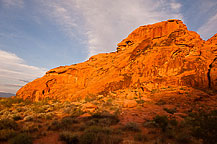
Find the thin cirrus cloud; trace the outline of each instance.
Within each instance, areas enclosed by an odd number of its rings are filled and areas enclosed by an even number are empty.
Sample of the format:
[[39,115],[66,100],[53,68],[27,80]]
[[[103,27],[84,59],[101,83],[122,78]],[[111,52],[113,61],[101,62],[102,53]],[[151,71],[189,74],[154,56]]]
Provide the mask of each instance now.
[[[174,0],[118,0],[114,1],[106,0],[97,0],[93,1],[81,0],[67,0],[63,1],[55,0],[34,0],[34,3],[39,15],[35,16],[38,18],[44,16],[52,23],[56,24],[58,29],[62,31],[67,36],[73,40],[77,39],[85,43],[88,49],[88,54],[87,58],[98,53],[115,51],[116,47],[116,44],[126,37],[134,29],[142,25],[153,23],[171,18],[184,19],[180,11],[182,4]],[[18,89],[29,81],[31,81],[38,77],[41,77],[45,73],[46,69],[33,66],[27,65],[23,59],[12,53],[0,50],[0,91],[11,92],[15,93]],[[25,1],[21,0],[1,0],[6,7],[16,7],[23,8],[25,5]]]
[[10,92],[14,93],[28,81],[31,81],[38,77],[44,76],[42,75],[45,74],[46,70],[47,69],[41,68],[37,68],[39,67],[32,66],[25,64],[25,61],[14,54],[12,53],[1,50],[0,51],[0,68],[1,66],[0,73],[0,91],[9,92]]
[[4,6],[9,8],[12,7],[17,7],[22,8],[24,5],[24,1],[22,0],[2,0],[2,2]]
[[47,2],[41,0],[39,4],[43,6],[43,12],[49,17],[56,23],[60,26],[60,27],[67,35],[73,39],[76,37],[75,32],[80,34],[84,36],[83,41],[84,39],[88,48],[88,57],[98,53],[105,52],[115,51],[116,45],[119,42],[124,38],[134,29],[141,25],[152,23],[171,18],[183,19],[182,15],[179,11],[182,5],[174,0],[135,0],[136,1],[128,0],[118,0],[114,1],[106,0],[97,0],[93,1],[79,0],[70,0],[62,1],[48,0]]
[[205,24],[198,29],[198,32],[201,36],[206,38],[207,39],[212,37],[217,31],[214,30],[216,30],[217,22],[217,12],[215,15],[211,16]]

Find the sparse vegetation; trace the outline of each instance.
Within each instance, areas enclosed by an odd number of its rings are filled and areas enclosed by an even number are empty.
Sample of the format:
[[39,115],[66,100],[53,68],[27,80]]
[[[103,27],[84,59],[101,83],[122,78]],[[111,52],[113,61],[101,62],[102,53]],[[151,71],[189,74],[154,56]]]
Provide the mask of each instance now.
[[164,108],[165,111],[171,114],[177,113],[176,112],[176,108],[168,109],[170,108]]
[[0,130],[0,141],[6,141],[10,138],[16,135],[16,132],[14,130],[8,129],[2,129],[4,130]]
[[182,144],[186,144],[191,142],[191,136],[189,134],[184,132],[179,132],[181,133],[177,133],[177,135],[175,137],[178,143]]
[[191,127],[192,134],[194,137],[203,139],[203,142],[207,144],[213,144],[217,142],[217,136],[216,138],[217,128],[217,110],[214,110],[210,112],[206,112],[202,111],[199,113],[192,114],[192,115],[187,124],[191,126],[192,128]]
[[139,104],[142,104],[146,101],[142,100],[137,100],[135,101]]
[[161,99],[155,104],[160,105],[165,105],[167,103],[163,100]]
[[162,116],[156,115],[154,119],[152,120],[155,122],[156,126],[160,127],[162,130],[162,131],[166,131],[168,124],[169,121],[167,116]]
[[134,138],[135,141],[145,142],[149,140],[148,139],[146,135],[139,133],[135,135]]
[[141,131],[137,123],[132,122],[128,122],[123,128],[123,130],[132,131],[137,132]]
[[0,120],[0,130],[5,129],[11,129],[16,130],[18,127],[18,125],[14,120],[10,119],[4,119]]
[[9,140],[9,144],[32,144],[33,142],[32,143],[33,140],[31,136],[25,133],[20,133],[22,134],[19,134],[11,139]]
[[79,143],[79,139],[78,135],[74,134],[73,133],[68,131],[63,131],[65,132],[61,132],[59,136],[59,139],[62,141],[66,142],[68,144],[78,144]]
[[[6,142],[15,143],[21,141],[25,144],[21,139],[30,143],[31,143],[33,139],[43,139],[44,136],[49,136],[53,133],[59,133],[59,141],[63,141],[64,143],[91,144],[117,144],[124,140],[124,142],[147,143],[151,142],[162,143],[202,143],[213,144],[217,141],[215,136],[217,129],[216,127],[217,111],[208,111],[214,108],[210,106],[209,107],[202,101],[197,101],[194,106],[184,111],[181,108],[183,107],[182,102],[178,101],[176,105],[172,105],[173,101],[179,99],[176,97],[169,99],[166,97],[157,97],[158,94],[154,95],[150,93],[150,97],[147,95],[147,102],[143,100],[144,96],[142,95],[131,96],[139,104],[145,103],[143,107],[126,108],[121,105],[125,98],[124,95],[118,99],[111,98],[110,95],[104,96],[100,96],[96,100],[91,98],[91,104],[98,108],[94,111],[85,111],[84,106],[87,102],[83,100],[74,103],[66,102],[62,103],[57,101],[48,101],[33,103],[28,103],[28,105],[24,105],[26,101],[18,100],[9,100],[9,104],[1,105],[1,98],[0,101],[0,142]],[[139,121],[142,116],[146,115],[154,117],[152,112],[138,113],[142,110],[146,111],[145,108],[151,108],[152,104],[156,109],[160,108],[159,114],[164,110],[163,115],[157,115],[152,119],[145,119],[145,122],[143,126],[138,125]],[[192,104],[192,102],[187,102],[186,105]],[[125,119],[124,116],[130,117],[129,119]],[[186,95],[183,95],[182,99],[183,101]],[[194,99],[193,93],[190,98]],[[21,133],[24,137],[18,136]],[[131,118],[135,116],[135,121]],[[131,119],[132,123],[127,121]],[[158,137],[157,139],[153,139],[153,137]],[[203,109],[207,111],[199,111]],[[179,92],[182,89],[178,88]],[[125,122],[125,125],[121,125]]]
[[81,136],[80,139],[80,143],[83,144],[117,144],[121,142],[123,140],[120,137],[113,135],[113,130],[109,128],[105,127],[95,126],[90,126],[92,127],[87,128]]

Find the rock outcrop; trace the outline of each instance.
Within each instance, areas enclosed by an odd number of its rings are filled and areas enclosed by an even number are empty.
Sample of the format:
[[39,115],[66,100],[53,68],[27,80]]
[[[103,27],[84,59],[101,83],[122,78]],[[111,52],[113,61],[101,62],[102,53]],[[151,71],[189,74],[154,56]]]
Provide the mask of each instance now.
[[128,37],[118,44],[117,51],[111,53],[99,54],[91,57],[88,61],[70,66],[63,66],[49,70],[42,78],[39,78],[29,83],[23,87],[17,92],[17,96],[21,98],[36,101],[47,98],[63,100],[74,100],[97,94],[106,95],[110,92],[128,88],[135,89],[146,92],[165,87],[172,86],[185,86],[194,87],[202,89],[210,89],[217,90],[217,35],[204,42],[196,32],[189,31],[184,23],[179,20],[170,20],[150,25],[142,26],[133,31]]

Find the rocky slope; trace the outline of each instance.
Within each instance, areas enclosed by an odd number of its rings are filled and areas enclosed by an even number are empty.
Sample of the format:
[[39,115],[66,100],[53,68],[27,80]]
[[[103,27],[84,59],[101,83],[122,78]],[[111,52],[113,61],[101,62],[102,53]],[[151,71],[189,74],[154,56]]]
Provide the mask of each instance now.
[[70,66],[63,66],[52,69],[46,73],[46,75],[27,84],[18,91],[16,95],[21,98],[36,101],[47,98],[63,100],[76,100],[91,95],[106,95],[112,92],[127,89],[131,89],[139,91],[141,95],[154,90],[170,86],[187,86],[196,88],[217,90],[217,34],[205,42],[196,32],[189,31],[184,23],[179,20],[169,20],[151,25],[142,26],[133,31],[128,37],[118,44],[117,51],[112,53],[100,54],[91,57],[88,61]]

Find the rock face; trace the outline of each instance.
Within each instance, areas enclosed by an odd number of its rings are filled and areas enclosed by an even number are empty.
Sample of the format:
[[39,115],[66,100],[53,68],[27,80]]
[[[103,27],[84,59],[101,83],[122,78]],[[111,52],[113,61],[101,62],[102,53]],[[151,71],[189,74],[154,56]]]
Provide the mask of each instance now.
[[133,89],[138,89],[142,91],[150,91],[161,88],[171,86],[187,86],[205,89],[212,89],[217,90],[217,34],[205,42],[196,32],[189,31],[184,23],[179,20],[169,20],[151,25],[142,26],[133,31],[128,37],[118,44],[117,51],[112,53],[100,54],[91,57],[88,61],[70,66],[63,66],[52,69],[46,73],[46,75],[29,83],[23,87],[17,92],[17,96],[21,98],[36,101],[47,98],[63,100],[74,100],[86,97],[86,96],[99,94],[102,95],[106,95],[110,92],[128,88]]

